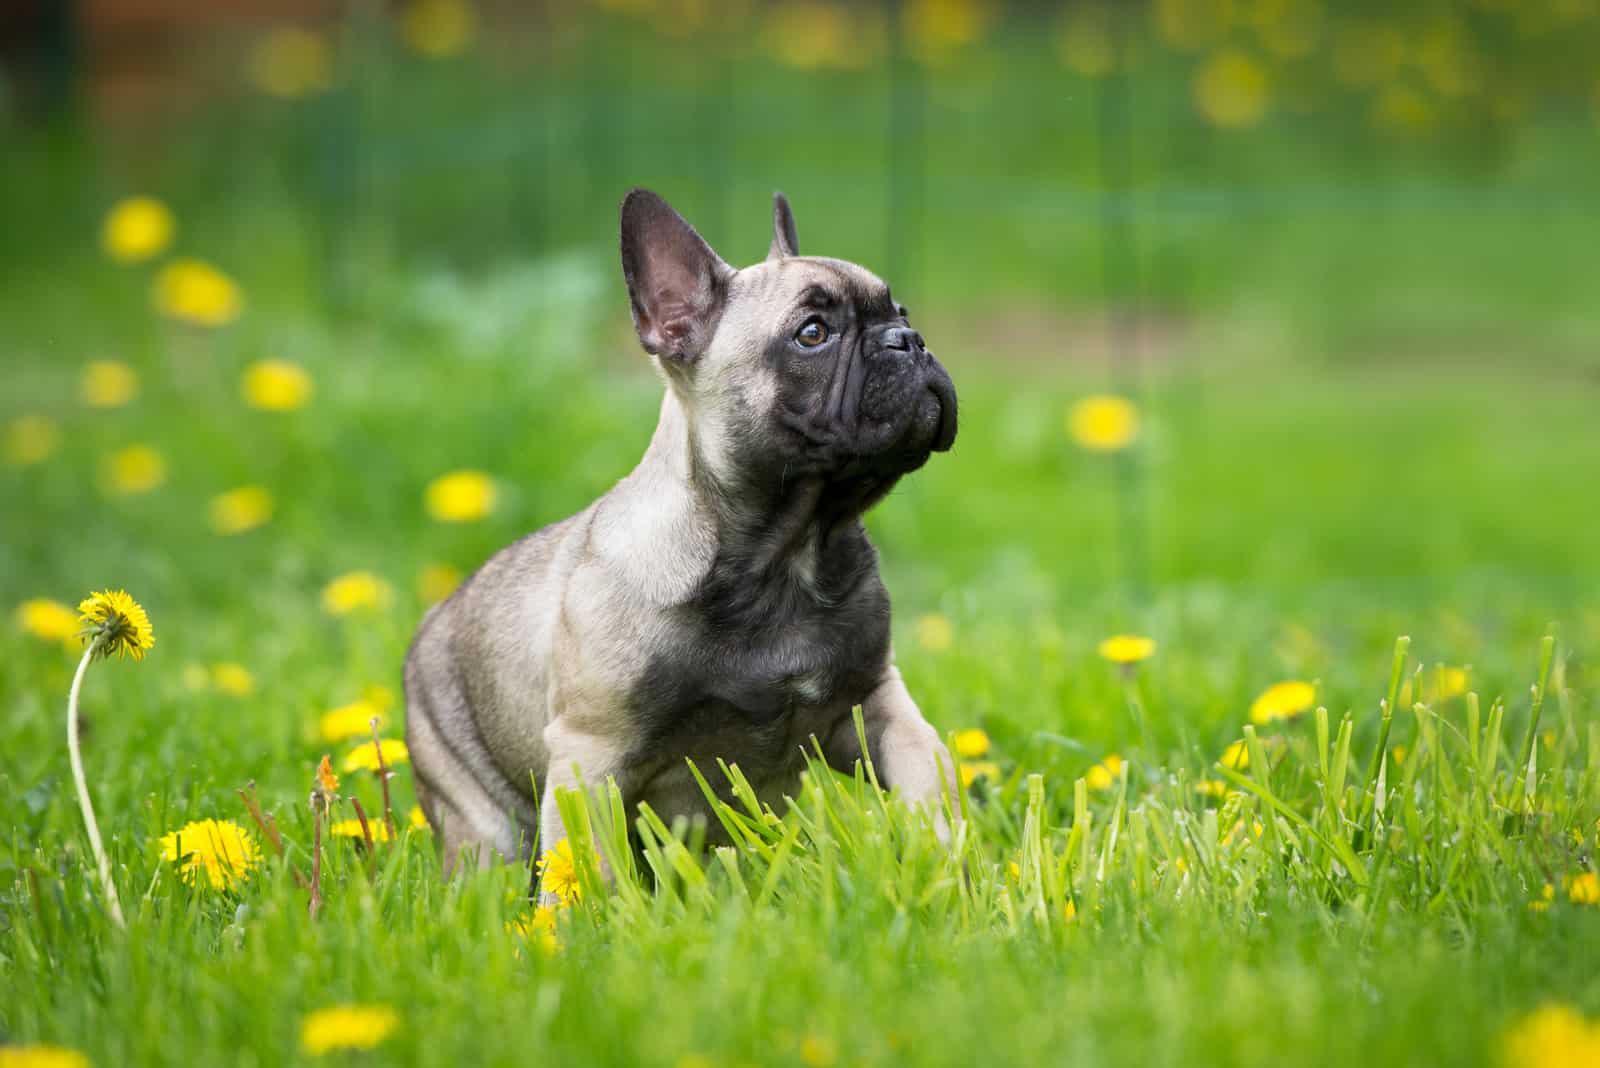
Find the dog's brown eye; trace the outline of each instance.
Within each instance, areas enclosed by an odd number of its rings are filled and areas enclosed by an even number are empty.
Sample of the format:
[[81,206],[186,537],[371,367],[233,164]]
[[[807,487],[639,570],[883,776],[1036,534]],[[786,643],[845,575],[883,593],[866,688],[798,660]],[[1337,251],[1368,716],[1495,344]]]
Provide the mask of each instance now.
[[802,347],[811,348],[818,347],[828,340],[829,332],[826,326],[819,320],[813,319],[805,323],[795,335],[795,339]]

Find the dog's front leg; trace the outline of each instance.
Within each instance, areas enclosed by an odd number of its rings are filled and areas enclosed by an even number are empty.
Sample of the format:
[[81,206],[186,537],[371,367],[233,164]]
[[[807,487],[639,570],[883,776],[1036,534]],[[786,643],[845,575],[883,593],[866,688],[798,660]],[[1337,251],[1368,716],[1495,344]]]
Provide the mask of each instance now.
[[[545,726],[544,737],[548,754],[548,764],[541,792],[539,857],[558,847],[560,842],[568,837],[556,797],[556,790],[569,791],[595,787],[617,771],[623,751],[606,737],[585,731],[575,726],[573,717],[559,717]],[[532,888],[537,894],[542,905],[559,905],[560,899],[547,888],[542,887],[537,859],[532,878]],[[610,874],[602,855],[599,859],[602,876],[609,881]]]
[[[938,837],[948,845],[952,828],[945,815],[946,797],[957,822],[960,818],[956,767],[937,731],[925,720],[893,663],[888,663],[878,684],[862,703],[863,725],[871,759],[883,786],[898,790],[904,801],[931,811]],[[838,726],[826,750],[831,765],[847,770],[861,754],[852,718]]]

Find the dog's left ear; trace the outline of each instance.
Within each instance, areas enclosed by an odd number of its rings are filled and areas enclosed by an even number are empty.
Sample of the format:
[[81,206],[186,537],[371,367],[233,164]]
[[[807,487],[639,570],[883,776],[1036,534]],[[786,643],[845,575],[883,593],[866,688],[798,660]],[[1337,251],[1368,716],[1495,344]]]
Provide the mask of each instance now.
[[787,199],[782,192],[775,192],[773,223],[774,232],[767,259],[771,261],[787,257],[799,255],[798,239],[793,214]]
[[621,259],[637,333],[646,351],[663,359],[690,360],[703,354],[716,331],[734,271],[667,202],[651,191],[635,188],[622,202],[620,233]]

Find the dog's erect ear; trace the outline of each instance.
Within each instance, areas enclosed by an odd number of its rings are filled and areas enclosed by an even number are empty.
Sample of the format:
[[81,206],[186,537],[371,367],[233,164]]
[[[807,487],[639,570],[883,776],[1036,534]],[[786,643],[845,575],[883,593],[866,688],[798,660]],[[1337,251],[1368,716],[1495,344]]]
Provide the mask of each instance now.
[[773,224],[774,232],[767,259],[771,261],[786,257],[799,255],[798,239],[793,214],[788,201],[782,192],[775,192],[774,197],[774,207]]
[[725,301],[728,281],[734,272],[684,219],[657,194],[637,188],[626,195],[621,208],[620,244],[622,265],[637,333],[645,350],[664,359],[691,359],[703,354],[715,332]]

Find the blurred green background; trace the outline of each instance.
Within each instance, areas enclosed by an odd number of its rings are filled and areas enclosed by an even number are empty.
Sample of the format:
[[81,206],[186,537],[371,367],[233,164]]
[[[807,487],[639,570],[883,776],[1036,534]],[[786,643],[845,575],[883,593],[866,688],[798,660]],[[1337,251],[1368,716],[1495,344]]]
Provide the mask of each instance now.
[[[920,704],[939,728],[984,727],[1005,770],[1044,771],[1055,812],[1070,808],[1070,781],[1115,749],[1157,768],[1208,768],[1267,684],[1300,678],[1369,745],[1395,635],[1413,636],[1410,666],[1456,666],[1521,729],[1540,636],[1556,625],[1566,734],[1576,747],[1596,696],[1591,657],[1600,641],[1600,335],[1595,268],[1600,232],[1600,2],[1331,3],[1314,0],[743,2],[624,0],[590,3],[22,0],[0,16],[0,609],[0,810],[13,838],[0,846],[0,930],[31,908],[20,873],[66,867],[78,833],[57,717],[73,662],[58,611],[94,587],[126,587],[150,610],[160,642],[145,665],[97,669],[86,745],[114,851],[141,887],[156,863],[147,842],[188,819],[239,811],[234,789],[250,779],[288,823],[319,753],[347,742],[319,732],[322,713],[364,698],[398,718],[399,663],[422,609],[504,543],[582,507],[627,472],[649,439],[661,389],[633,335],[616,257],[617,203],[636,184],[662,192],[736,265],[765,254],[773,190],[792,198],[803,250],[859,260],[886,277],[958,384],[963,416],[957,448],[905,482],[869,518],[896,606],[897,654]],[[1532,1002],[1541,987],[1505,932],[1498,964],[1423,956],[1399,1010],[1366,1019],[1352,1045],[1397,1061],[1431,1047],[1482,1058],[1481,1038],[1425,1006]],[[40,999],[0,1016],[0,1036],[138,1021],[134,1007]],[[1094,648],[1119,630],[1156,638],[1145,679],[1149,738],[1135,730],[1119,676]],[[1157,1060],[1114,1006],[1076,1049]],[[1546,978],[1592,1011],[1600,996],[1571,953]],[[1339,1005],[1307,996],[1302,1038],[1338,1041]],[[1208,1030],[1173,1022],[1164,1051],[1214,1052]],[[1210,1004],[1205,982],[1176,960],[1177,997]],[[190,1052],[227,1049],[224,1006]],[[1210,1060],[1275,1063],[1270,1040]],[[1597,928],[1575,923],[1551,944],[1592,945]],[[1282,966],[1313,985],[1314,951]],[[1275,979],[1236,980],[1269,1001]]]

